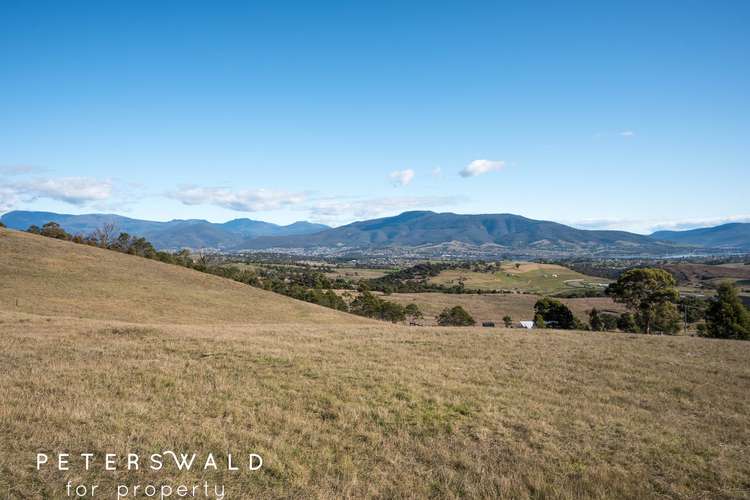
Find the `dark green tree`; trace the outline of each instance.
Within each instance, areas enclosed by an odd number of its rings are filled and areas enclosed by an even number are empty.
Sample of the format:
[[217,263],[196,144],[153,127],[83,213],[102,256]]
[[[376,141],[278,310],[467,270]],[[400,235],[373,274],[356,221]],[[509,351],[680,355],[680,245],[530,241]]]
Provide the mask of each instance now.
[[602,323],[604,331],[615,331],[618,327],[618,316],[612,314],[604,313],[600,313],[599,316],[600,320]]
[[51,221],[43,225],[40,234],[47,237],[64,240],[69,240],[73,237],[69,234],[56,222]]
[[582,327],[580,322],[576,320],[571,310],[561,302],[557,300],[549,298],[544,298],[537,301],[534,308],[536,315],[540,315],[544,321],[545,325],[555,328],[564,329],[574,329]]
[[543,329],[547,327],[546,326],[543,316],[541,314],[537,313],[538,314],[535,314],[533,322],[534,322],[534,327],[539,329]]
[[596,308],[592,308],[589,314],[589,326],[592,331],[600,331],[604,330],[604,325],[602,319],[600,318],[598,310]]
[[406,316],[412,321],[423,318],[423,314],[417,305],[412,303],[405,306],[404,311]]
[[512,325],[513,321],[511,316],[509,315],[505,315],[502,319],[506,328],[510,328]]
[[655,312],[655,316],[652,325],[652,330],[662,334],[673,335],[679,332],[682,325],[680,314],[675,304],[667,302],[658,305]]
[[607,288],[607,293],[617,302],[625,304],[636,316],[636,320],[644,332],[648,334],[652,333],[652,326],[658,310],[664,303],[673,303],[678,299],[679,295],[675,287],[676,282],[672,275],[662,269],[650,268],[639,268],[625,271],[618,279]]
[[705,336],[715,338],[750,340],[750,314],[739,297],[735,285],[729,282],[724,282],[718,286],[716,297],[711,300],[706,312],[706,325]]
[[638,333],[638,326],[633,315],[633,314],[629,313],[622,313],[617,321],[617,327],[620,331],[628,333]]
[[455,306],[449,309],[447,308],[441,312],[437,319],[438,324],[442,326],[472,326],[476,323],[474,319],[465,309],[460,306]]

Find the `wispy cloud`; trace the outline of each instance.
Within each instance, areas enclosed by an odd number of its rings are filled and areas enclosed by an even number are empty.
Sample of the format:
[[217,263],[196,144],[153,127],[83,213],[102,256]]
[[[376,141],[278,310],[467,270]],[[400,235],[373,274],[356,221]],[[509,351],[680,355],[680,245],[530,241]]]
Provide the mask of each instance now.
[[212,205],[236,211],[247,212],[274,210],[301,204],[305,201],[305,196],[300,193],[293,193],[263,189],[250,189],[234,190],[224,187],[211,187],[183,186],[178,189],[167,194],[168,197],[178,200],[186,205]]
[[608,219],[589,219],[567,222],[571,226],[583,229],[612,230],[621,230],[644,234],[650,234],[657,231],[666,230],[686,230],[704,227],[711,227],[732,222],[750,222],[750,215],[734,215],[730,216],[710,218],[678,219],[667,220],[663,219],[644,219],[624,218],[620,219],[616,218]]
[[19,193],[14,189],[9,186],[0,185],[0,213],[4,213],[12,210],[17,207],[20,201]]
[[17,176],[33,174],[38,174],[46,171],[47,169],[38,166],[32,165],[0,165],[0,176]]
[[604,139],[609,139],[618,137],[627,139],[632,138],[636,136],[636,132],[630,129],[626,129],[618,132],[598,132],[593,135],[593,138],[597,140]]
[[21,182],[8,183],[0,189],[0,210],[6,211],[16,207],[21,203],[32,202],[42,198],[65,202],[74,205],[81,206],[93,202],[100,202],[108,199],[112,196],[113,186],[111,180],[101,180],[85,177],[61,177],[57,178],[37,178]]
[[505,161],[486,160],[481,159],[479,160],[475,160],[470,163],[459,172],[459,175],[465,178],[473,177],[491,172],[502,170],[505,166]]
[[438,178],[442,178],[443,176],[443,172],[441,167],[437,167],[433,169],[432,168],[431,175],[434,177]]
[[389,178],[394,186],[405,186],[409,184],[414,179],[415,175],[414,170],[410,169],[404,169],[406,170],[394,171],[389,174]]

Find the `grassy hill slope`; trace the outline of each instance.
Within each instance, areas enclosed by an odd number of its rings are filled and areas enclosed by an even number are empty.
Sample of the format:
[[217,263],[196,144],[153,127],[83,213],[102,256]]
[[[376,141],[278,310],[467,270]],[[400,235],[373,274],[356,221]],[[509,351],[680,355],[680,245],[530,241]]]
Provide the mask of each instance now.
[[180,267],[138,257],[19,232],[0,229],[0,310],[46,315],[142,322],[189,324],[204,323],[361,323],[368,322],[358,317],[292,299],[228,280]]

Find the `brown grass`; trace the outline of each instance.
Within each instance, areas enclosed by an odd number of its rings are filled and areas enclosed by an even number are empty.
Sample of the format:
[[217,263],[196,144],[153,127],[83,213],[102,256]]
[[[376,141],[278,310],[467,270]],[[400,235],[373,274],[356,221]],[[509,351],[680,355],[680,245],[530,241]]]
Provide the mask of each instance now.
[[465,497],[506,498],[747,498],[750,485],[750,400],[750,343],[696,339],[545,331],[537,334],[518,330],[411,328],[382,325],[353,327],[312,325],[200,326],[131,325],[91,320],[58,319],[1,313],[3,349],[0,360],[0,491],[27,498],[56,496],[70,477],[111,490],[116,482],[130,484],[154,482],[188,483],[204,481],[203,473],[85,472],[34,471],[33,462],[36,451],[148,453],[171,449],[204,452],[259,452],[266,460],[261,473],[206,473],[205,479],[226,483],[228,498]]
[[191,324],[204,323],[273,323],[291,318],[295,321],[314,323],[363,323],[364,319],[288,298],[239,283],[177,266],[96,248],[19,232],[0,229],[0,309],[47,315],[130,321]]
[[[532,320],[534,316],[534,305],[540,296],[528,294],[455,294],[433,293],[415,293],[409,294],[395,293],[383,298],[404,305],[411,303],[417,304],[424,315],[427,323],[432,323],[444,308],[461,305],[478,321],[493,321],[498,324],[502,324],[502,319],[506,314],[511,316],[515,322],[522,320]],[[622,305],[614,303],[609,297],[558,299],[569,307],[580,320],[588,322],[588,313],[594,307],[601,311],[617,313],[626,311]]]

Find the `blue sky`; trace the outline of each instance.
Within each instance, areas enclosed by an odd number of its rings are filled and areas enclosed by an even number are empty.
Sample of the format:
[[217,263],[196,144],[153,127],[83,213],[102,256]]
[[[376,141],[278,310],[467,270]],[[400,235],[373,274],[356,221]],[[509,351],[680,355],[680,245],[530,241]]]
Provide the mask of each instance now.
[[306,219],[335,224],[418,209],[472,213],[513,213],[591,228],[618,228],[644,232],[663,227],[693,227],[731,220],[750,220],[750,3],[745,1],[573,2],[146,2],[44,2],[4,0],[0,5],[0,212],[16,209],[49,210],[69,213],[112,212],[145,219],[200,218],[216,221],[245,217],[283,223]]

